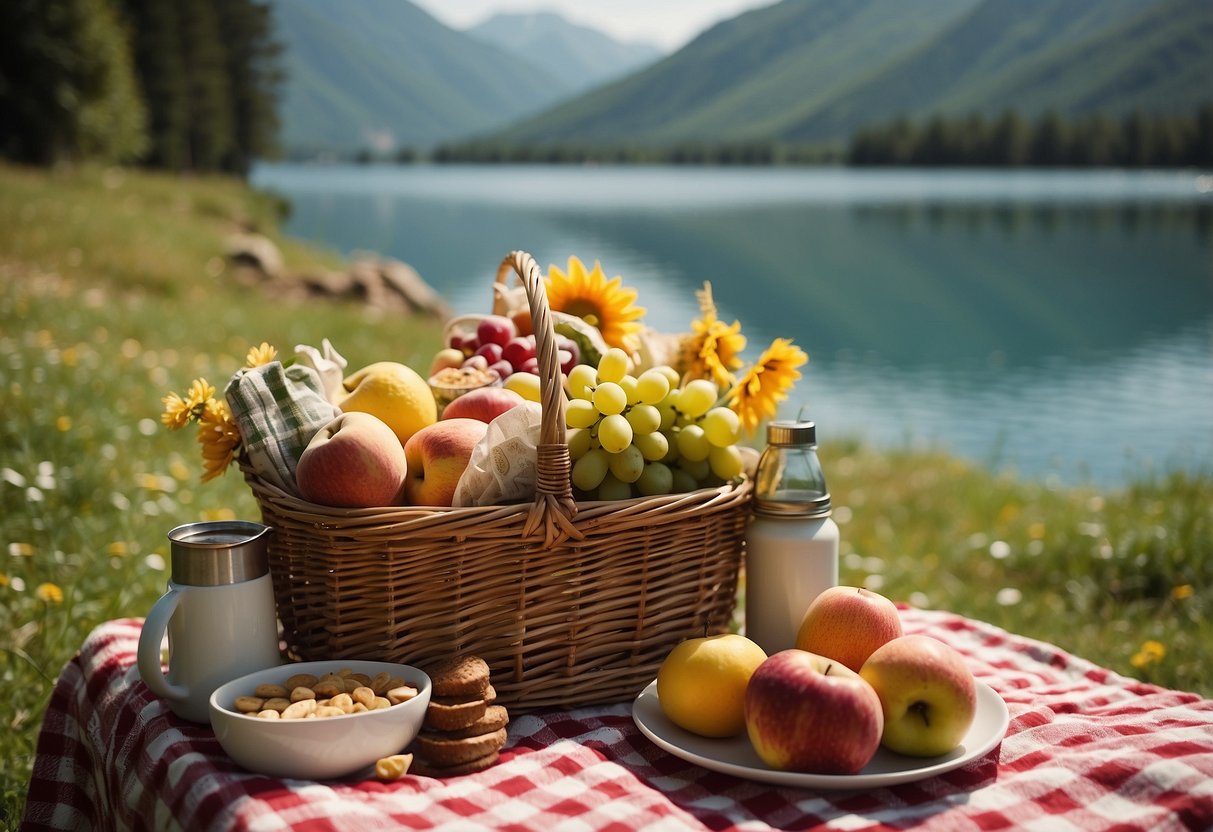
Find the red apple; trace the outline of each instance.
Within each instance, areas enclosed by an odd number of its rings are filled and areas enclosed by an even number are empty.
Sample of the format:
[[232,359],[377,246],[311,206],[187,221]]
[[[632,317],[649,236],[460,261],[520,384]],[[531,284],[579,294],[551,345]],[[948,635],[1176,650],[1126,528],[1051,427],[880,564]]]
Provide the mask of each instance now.
[[407,469],[406,455],[394,431],[379,418],[368,413],[353,411],[340,414],[315,434],[300,457],[296,469],[296,482],[301,496],[309,502],[338,507],[372,507],[398,505],[401,496]]
[[467,466],[474,448],[487,431],[488,423],[468,418],[453,418],[441,420],[418,431],[403,445],[408,467],[404,488],[404,502],[411,505],[451,506],[459,480]]
[[457,418],[472,418],[486,423],[526,400],[518,393],[502,387],[484,387],[474,389],[457,397],[443,409],[442,420]]
[[905,635],[888,642],[873,652],[861,669],[860,674],[875,690],[881,702],[884,724],[882,742],[887,748],[898,753],[915,756],[933,756],[948,753],[959,745],[969,730],[976,715],[976,683],[962,656],[953,648],[940,640],[924,635]]
[[883,723],[880,701],[872,687],[856,673],[833,659],[796,649],[788,649],[772,655],[755,670],[746,688],[744,710],[747,733],[758,756],[771,768],[809,773],[843,775],[859,773],[872,758],[879,746]]
[[886,642],[903,634],[898,611],[894,603],[882,595],[863,588],[844,586],[836,586],[823,591],[810,604],[802,620],[795,643],[796,648],[820,654],[837,660],[857,672],[871,653]]

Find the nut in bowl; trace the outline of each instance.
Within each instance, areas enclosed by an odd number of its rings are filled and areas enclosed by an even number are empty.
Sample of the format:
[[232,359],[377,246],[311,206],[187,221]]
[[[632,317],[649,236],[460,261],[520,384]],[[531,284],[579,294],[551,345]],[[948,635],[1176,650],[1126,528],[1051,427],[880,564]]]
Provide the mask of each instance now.
[[[379,759],[400,753],[419,733],[431,695],[431,680],[423,671],[408,665],[374,661],[336,660],[286,664],[242,676],[217,688],[209,699],[211,723],[221,747],[237,764],[250,771],[276,777],[318,780],[346,777],[374,765]],[[350,714],[336,709],[304,718],[267,718],[258,714],[282,704],[267,702],[273,698],[285,699],[284,712],[291,700],[306,701],[309,692],[320,702],[342,695],[353,700],[368,698],[363,711],[351,703]],[[328,692],[321,680],[333,674],[350,679],[348,691]],[[298,676],[312,676],[317,689],[288,683]],[[375,696],[388,704],[376,703],[372,698],[354,694],[358,687],[372,687]],[[261,710],[254,709],[250,699],[263,699]],[[337,706],[317,705],[317,711]],[[384,687],[393,680],[404,684]],[[285,688],[286,697],[273,687]]]

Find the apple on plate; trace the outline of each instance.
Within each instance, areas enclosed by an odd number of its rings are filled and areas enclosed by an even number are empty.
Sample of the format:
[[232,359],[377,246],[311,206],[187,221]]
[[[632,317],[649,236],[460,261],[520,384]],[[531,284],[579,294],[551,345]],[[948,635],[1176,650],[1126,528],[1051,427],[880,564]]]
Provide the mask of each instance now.
[[873,688],[880,699],[884,721],[882,744],[891,751],[912,756],[934,756],[947,753],[957,748],[973,724],[977,707],[975,679],[959,652],[947,644],[931,636],[912,634],[891,640],[872,653],[859,673]]
[[880,700],[870,685],[855,672],[833,659],[797,649],[788,649],[774,654],[755,669],[746,688],[744,702],[746,730],[752,745],[762,761],[773,769],[821,774],[846,775],[858,773],[872,758],[880,744],[883,722]]
[[459,480],[467,466],[474,448],[487,432],[487,423],[471,418],[453,418],[441,420],[418,431],[403,445],[408,468],[404,486],[404,501],[409,505],[452,506]]
[[315,434],[301,455],[296,467],[296,482],[300,495],[310,502],[330,506],[356,508],[397,505],[401,496],[407,471],[406,455],[395,432],[378,417],[359,411],[351,411],[337,416]]
[[850,586],[835,586],[822,591],[810,604],[801,622],[794,646],[799,649],[819,654],[838,660],[857,673],[871,653],[886,642],[903,634],[897,606],[883,595],[863,588]]
[[488,423],[498,416],[525,401],[522,395],[513,390],[502,387],[483,387],[471,390],[454,399],[444,408],[441,419],[446,420],[457,418],[469,418]]

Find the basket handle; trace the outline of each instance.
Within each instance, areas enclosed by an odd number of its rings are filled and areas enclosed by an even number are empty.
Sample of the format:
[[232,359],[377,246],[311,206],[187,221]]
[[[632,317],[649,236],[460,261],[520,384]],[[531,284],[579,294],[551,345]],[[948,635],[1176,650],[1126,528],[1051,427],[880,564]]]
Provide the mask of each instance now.
[[536,498],[523,529],[523,536],[537,534],[541,528],[548,546],[569,538],[582,539],[585,535],[571,522],[577,511],[570,484],[571,465],[565,432],[565,399],[554,326],[540,268],[532,256],[525,251],[513,251],[503,259],[497,271],[496,284],[504,287],[512,269],[521,282],[527,297],[535,336],[540,390],[541,421],[537,460]]

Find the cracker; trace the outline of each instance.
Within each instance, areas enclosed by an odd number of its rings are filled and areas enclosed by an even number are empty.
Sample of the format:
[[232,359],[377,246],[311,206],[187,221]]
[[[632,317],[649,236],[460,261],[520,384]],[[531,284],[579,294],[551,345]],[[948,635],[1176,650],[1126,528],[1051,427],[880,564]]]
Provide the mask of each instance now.
[[489,704],[481,698],[456,704],[450,704],[431,701],[428,705],[423,723],[425,727],[444,731],[455,730],[469,726],[484,717]]
[[475,656],[462,656],[446,660],[432,667],[429,671],[433,695],[439,697],[482,697],[489,686],[490,669],[482,658]]
[[434,733],[423,731],[416,738],[414,747],[417,755],[434,767],[447,767],[465,764],[499,750],[507,741],[507,732],[505,727],[491,733],[463,738],[454,738]]
[[433,778],[439,778],[473,773],[485,770],[497,762],[500,752],[496,750],[484,756],[465,763],[451,766],[435,766],[420,758],[415,758],[410,773]]
[[460,727],[441,731],[442,736],[454,739],[479,736],[497,731],[506,727],[509,721],[508,712],[504,706],[496,705],[489,705],[481,718],[464,727]]

